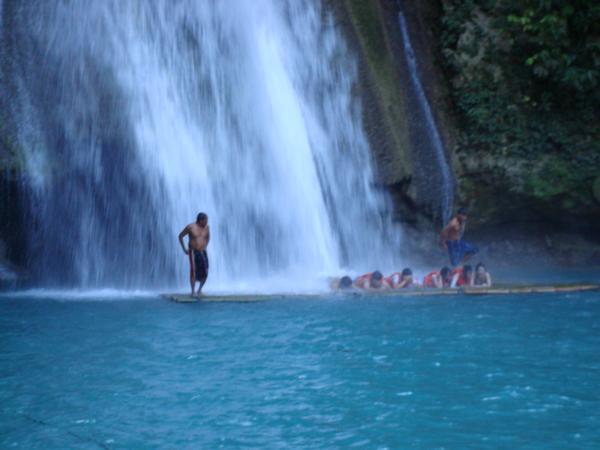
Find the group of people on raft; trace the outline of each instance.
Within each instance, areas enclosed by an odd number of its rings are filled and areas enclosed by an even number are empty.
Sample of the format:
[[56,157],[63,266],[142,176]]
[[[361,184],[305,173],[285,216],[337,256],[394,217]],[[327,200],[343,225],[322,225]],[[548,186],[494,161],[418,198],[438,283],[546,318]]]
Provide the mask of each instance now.
[[[440,288],[470,286],[490,287],[492,283],[490,275],[482,263],[476,265],[475,270],[469,265],[464,264],[468,259],[478,252],[478,248],[463,239],[467,217],[467,211],[461,207],[440,233],[440,246],[447,250],[452,268],[446,266],[425,276],[421,284],[414,280],[412,270],[407,268],[400,272],[384,277],[380,271],[376,271],[362,275],[353,280],[347,276],[334,280],[331,286],[335,289],[362,289],[369,290],[392,289],[401,289],[422,286],[428,288]],[[209,263],[207,249],[210,239],[210,232],[208,224],[208,216],[204,213],[199,213],[195,223],[188,224],[179,235],[179,241],[183,251],[188,256],[190,264],[190,283],[192,296],[200,296],[208,275]],[[183,239],[188,236],[188,246]],[[200,284],[196,292],[196,283]]]
[[440,246],[447,250],[452,268],[445,266],[438,271],[433,271],[427,274],[420,283],[414,280],[412,270],[408,268],[385,277],[380,271],[376,271],[362,275],[353,279],[348,275],[332,281],[332,288],[339,290],[353,289],[372,290],[379,290],[413,288],[417,287],[434,288],[479,287],[492,287],[491,277],[484,264],[480,262],[476,265],[474,271],[472,266],[464,263],[478,252],[478,248],[463,239],[467,217],[467,209],[461,208],[440,233]]
[[433,271],[427,274],[420,283],[413,277],[413,273],[410,268],[406,268],[399,272],[394,273],[386,277],[379,270],[359,276],[353,280],[350,276],[344,276],[333,281],[332,287],[337,290],[361,289],[362,290],[389,290],[424,287],[425,288],[448,288],[471,287],[491,287],[492,284],[490,275],[483,263],[478,263],[473,271],[472,265],[466,265],[452,269],[445,267],[438,271]]

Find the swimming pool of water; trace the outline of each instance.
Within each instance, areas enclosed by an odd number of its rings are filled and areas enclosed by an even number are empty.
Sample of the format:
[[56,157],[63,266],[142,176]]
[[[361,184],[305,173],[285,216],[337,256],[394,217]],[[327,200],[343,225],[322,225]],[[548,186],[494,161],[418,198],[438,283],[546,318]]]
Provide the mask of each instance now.
[[0,296],[0,448],[129,448],[152,447],[187,448],[403,448],[594,447],[600,443],[600,293],[575,294],[469,298],[465,297],[378,298],[330,297],[249,303],[175,304],[153,296],[102,298],[69,296],[60,298]]

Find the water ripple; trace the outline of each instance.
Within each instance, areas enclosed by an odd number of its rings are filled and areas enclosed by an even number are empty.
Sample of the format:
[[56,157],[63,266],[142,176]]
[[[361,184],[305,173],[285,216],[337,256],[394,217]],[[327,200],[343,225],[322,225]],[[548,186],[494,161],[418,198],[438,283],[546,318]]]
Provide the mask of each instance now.
[[[535,447],[550,442],[559,447],[585,447],[600,439],[600,392],[598,379],[600,340],[592,331],[600,320],[600,304],[554,303],[551,296],[522,310],[519,302],[500,300],[470,304],[438,302],[407,305],[397,301],[365,303],[359,302],[281,302],[247,305],[200,305],[196,308],[184,308],[159,300],[65,303],[17,300],[0,302],[0,431],[0,447],[35,447],[37,442],[48,442],[47,448],[65,448],[100,444],[112,448],[159,447],[167,444],[180,448],[341,448],[470,447],[475,441],[491,447]],[[576,314],[582,306],[591,314]],[[534,430],[544,428],[543,440]],[[484,321],[478,320],[479,315],[490,316]]]

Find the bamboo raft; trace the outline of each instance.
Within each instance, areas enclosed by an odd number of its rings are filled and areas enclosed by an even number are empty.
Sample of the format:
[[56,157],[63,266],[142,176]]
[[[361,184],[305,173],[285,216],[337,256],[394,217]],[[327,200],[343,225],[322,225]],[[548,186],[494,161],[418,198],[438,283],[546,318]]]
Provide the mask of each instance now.
[[255,302],[279,299],[313,299],[333,295],[359,297],[363,296],[392,297],[448,296],[474,296],[507,295],[553,293],[568,293],[596,291],[600,292],[600,285],[594,284],[577,284],[573,285],[500,285],[488,288],[480,288],[476,287],[439,289],[421,288],[384,291],[378,292],[353,290],[334,292],[330,294],[310,294],[253,294],[205,295],[199,299],[183,293],[170,293],[160,294],[163,298],[177,303],[218,302]]

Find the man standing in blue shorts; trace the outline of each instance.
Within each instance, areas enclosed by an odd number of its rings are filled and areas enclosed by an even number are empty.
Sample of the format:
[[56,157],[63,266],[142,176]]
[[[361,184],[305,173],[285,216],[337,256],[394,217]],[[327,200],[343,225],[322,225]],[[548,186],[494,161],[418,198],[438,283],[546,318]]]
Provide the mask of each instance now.
[[467,212],[465,208],[460,208],[456,214],[440,233],[440,245],[448,250],[450,261],[454,267],[464,264],[465,261],[478,252],[478,248],[463,239],[467,217]]

